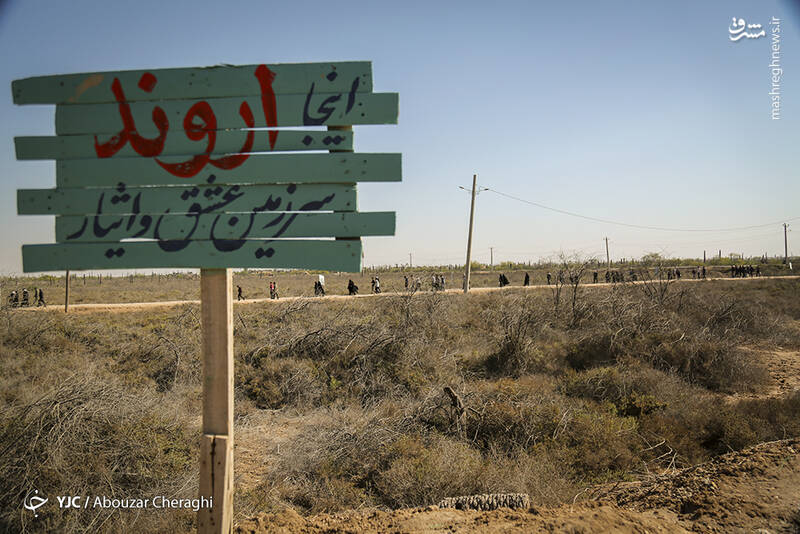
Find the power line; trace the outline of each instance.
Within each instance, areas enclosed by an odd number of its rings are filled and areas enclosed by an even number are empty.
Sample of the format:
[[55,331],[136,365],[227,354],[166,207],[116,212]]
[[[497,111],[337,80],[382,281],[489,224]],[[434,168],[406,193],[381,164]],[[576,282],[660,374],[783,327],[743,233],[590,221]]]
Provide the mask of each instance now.
[[788,221],[800,220],[800,217],[794,217],[775,222],[748,226],[730,228],[704,229],[673,228],[632,224],[589,216],[551,207],[535,202],[524,199],[505,193],[487,187],[486,190],[511,199],[538,207],[547,210],[571,216],[608,224],[641,229],[678,232],[722,232],[737,231],[778,225]]

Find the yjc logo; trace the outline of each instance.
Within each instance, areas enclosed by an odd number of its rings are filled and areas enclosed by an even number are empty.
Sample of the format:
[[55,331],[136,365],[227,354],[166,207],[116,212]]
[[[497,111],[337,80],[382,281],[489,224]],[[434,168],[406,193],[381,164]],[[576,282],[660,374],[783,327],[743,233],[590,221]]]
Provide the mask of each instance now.
[[36,510],[40,507],[44,505],[48,500],[47,498],[43,498],[38,496],[38,490],[34,490],[32,496],[30,491],[23,502],[24,508],[33,512],[34,512],[34,517],[38,517]]
[[57,496],[60,508],[81,508],[81,496]]

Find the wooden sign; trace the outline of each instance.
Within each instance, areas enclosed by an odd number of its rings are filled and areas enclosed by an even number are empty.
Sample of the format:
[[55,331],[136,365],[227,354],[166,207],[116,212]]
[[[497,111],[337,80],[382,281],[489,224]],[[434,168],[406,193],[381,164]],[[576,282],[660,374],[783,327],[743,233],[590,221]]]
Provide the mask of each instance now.
[[357,213],[357,182],[401,181],[401,154],[354,154],[352,124],[396,124],[398,111],[397,93],[373,93],[370,62],[232,66],[75,74],[29,78],[11,83],[16,104],[56,104],[55,136],[15,138],[18,160],[56,160],[55,189],[22,189],[16,194],[19,215],[55,215],[55,243],[22,246],[23,271],[177,267],[201,267],[201,310],[203,377],[203,433],[200,444],[200,496],[212,499],[213,507],[198,511],[198,531],[206,533],[232,532],[233,504],[233,360],[232,267],[289,268],[360,271],[362,253],[360,236],[394,235],[394,212]]
[[[16,104],[56,104],[56,136],[15,138],[18,159],[56,159],[56,189],[18,191],[18,213],[56,215],[56,245],[23,245],[23,271],[175,267],[303,268],[360,271],[362,235],[394,235],[394,213],[356,213],[356,182],[401,180],[400,154],[352,154],[353,131],[320,127],[397,123],[398,94],[373,92],[370,62],[233,66],[92,73],[30,78],[11,83]],[[354,238],[338,244],[302,238]]]

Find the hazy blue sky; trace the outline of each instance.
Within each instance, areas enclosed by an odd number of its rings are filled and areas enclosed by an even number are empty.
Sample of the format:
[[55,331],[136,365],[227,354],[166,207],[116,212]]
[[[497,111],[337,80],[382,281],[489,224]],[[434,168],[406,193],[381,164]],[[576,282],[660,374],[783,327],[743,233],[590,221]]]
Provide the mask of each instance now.
[[[360,211],[396,210],[397,236],[365,239],[365,265],[407,262],[411,251],[415,264],[464,263],[469,195],[457,188],[470,185],[473,172],[482,186],[560,209],[633,224],[687,228],[723,228],[756,225],[800,217],[800,90],[800,13],[793,3],[776,1],[550,2],[388,2],[374,1],[326,2],[148,1],[131,2],[0,0],[0,174],[0,273],[21,271],[20,244],[54,242],[53,217],[16,216],[16,189],[54,187],[54,163],[15,161],[13,136],[54,134],[53,106],[13,106],[10,88],[12,79],[58,73],[232,64],[360,60],[372,60],[375,90],[400,93],[399,125],[355,127],[358,152],[403,152],[403,183],[360,185]],[[702,256],[702,251],[783,254],[781,224],[735,232],[670,232],[633,229],[569,217],[484,191],[478,198],[473,257],[488,262],[490,245],[496,260],[536,260],[563,252],[605,255],[602,237],[608,236],[614,258],[637,256],[653,251],[672,256]],[[770,18],[781,18],[781,120],[770,120]],[[730,42],[728,30],[733,16],[764,25],[767,37]],[[789,252],[800,253],[800,219],[792,222]]]

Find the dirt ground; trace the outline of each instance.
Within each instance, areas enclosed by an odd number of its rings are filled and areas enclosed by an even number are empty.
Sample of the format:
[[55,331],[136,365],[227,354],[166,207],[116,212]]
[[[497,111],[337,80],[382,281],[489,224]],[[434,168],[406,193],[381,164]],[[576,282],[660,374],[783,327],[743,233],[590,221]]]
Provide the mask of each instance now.
[[241,522],[235,530],[240,534],[294,533],[376,533],[495,532],[512,533],[535,532],[593,533],[597,532],[620,533],[793,533],[800,532],[800,440],[794,439],[759,444],[751,449],[725,455],[704,464],[655,476],[641,481],[596,487],[585,495],[589,500],[553,508],[538,507],[522,511],[505,509],[483,512],[432,507],[391,511],[366,510],[322,515],[305,518],[291,510],[275,514],[262,514]]

